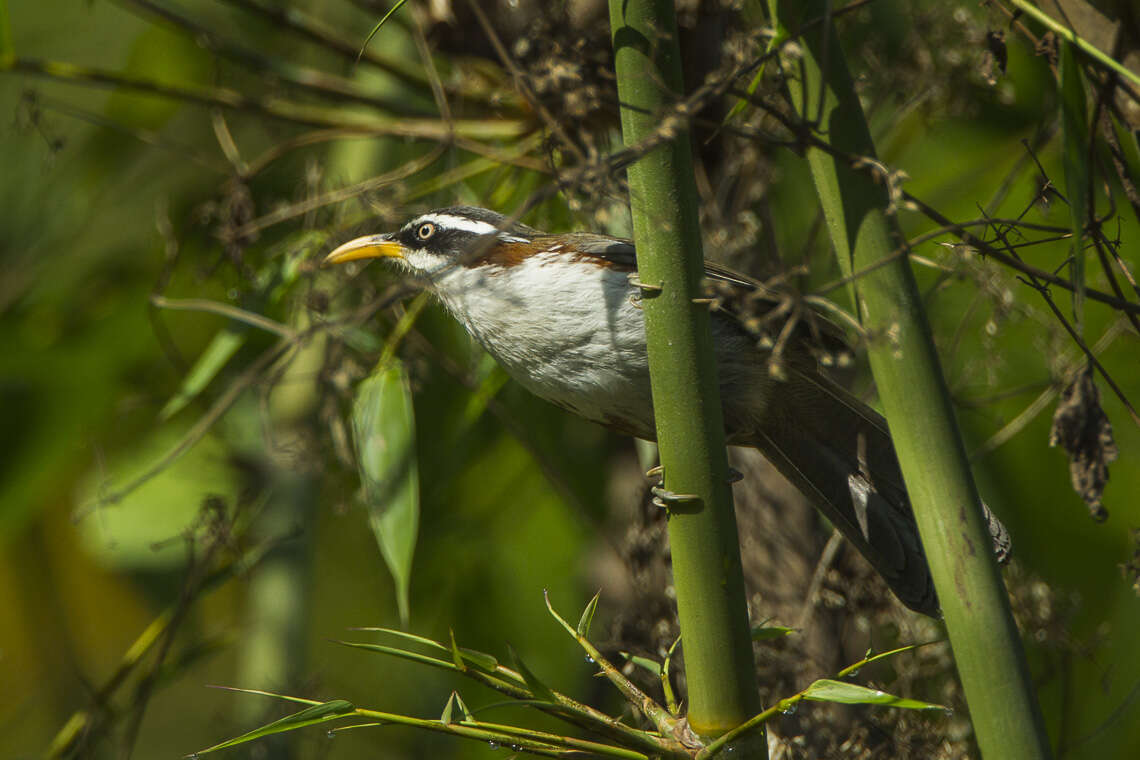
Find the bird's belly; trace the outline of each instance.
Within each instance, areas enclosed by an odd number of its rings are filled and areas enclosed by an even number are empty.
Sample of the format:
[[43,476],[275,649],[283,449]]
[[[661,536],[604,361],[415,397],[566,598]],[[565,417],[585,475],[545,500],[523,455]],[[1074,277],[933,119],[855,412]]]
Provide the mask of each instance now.
[[512,377],[531,392],[586,418],[640,437],[652,437],[654,428],[643,318],[640,308],[631,301],[632,290],[624,273],[599,268],[591,288],[569,287],[556,276],[557,268],[539,267],[530,286],[497,293],[494,278],[486,278],[460,291],[452,286],[445,300],[451,311]]
[[643,324],[639,310],[634,315],[623,314],[616,320],[598,324],[598,313],[548,315],[541,323],[543,328],[523,335],[509,333],[519,331],[518,325],[495,335],[477,336],[488,350],[519,383],[535,394],[590,420],[642,437],[653,437],[653,413]]

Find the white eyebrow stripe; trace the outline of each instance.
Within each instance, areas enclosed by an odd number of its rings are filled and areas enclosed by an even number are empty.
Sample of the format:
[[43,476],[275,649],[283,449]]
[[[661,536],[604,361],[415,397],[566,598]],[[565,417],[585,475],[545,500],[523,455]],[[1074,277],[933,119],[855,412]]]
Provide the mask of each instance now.
[[425,223],[431,223],[444,228],[461,230],[478,235],[487,235],[496,234],[500,240],[505,242],[524,243],[529,242],[528,238],[518,236],[502,231],[497,227],[490,223],[465,217],[446,214],[427,214],[416,219],[409,227],[415,228]]
[[487,222],[446,214],[428,214],[418,218],[412,226],[417,227],[425,223],[432,223],[438,226],[450,229],[457,229],[479,235],[499,234],[500,230],[494,225]]

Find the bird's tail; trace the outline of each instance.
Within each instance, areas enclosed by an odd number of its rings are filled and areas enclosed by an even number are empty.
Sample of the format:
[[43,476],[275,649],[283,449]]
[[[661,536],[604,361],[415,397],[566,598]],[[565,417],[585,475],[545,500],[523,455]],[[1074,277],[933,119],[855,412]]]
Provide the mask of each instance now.
[[[810,498],[881,574],[898,598],[911,609],[937,617],[941,612],[885,419],[842,388],[813,371],[789,369],[797,374],[779,396],[781,402],[769,411],[753,442],[778,470]],[[1009,550],[1009,539],[1004,527],[984,506],[998,560],[1004,560]]]

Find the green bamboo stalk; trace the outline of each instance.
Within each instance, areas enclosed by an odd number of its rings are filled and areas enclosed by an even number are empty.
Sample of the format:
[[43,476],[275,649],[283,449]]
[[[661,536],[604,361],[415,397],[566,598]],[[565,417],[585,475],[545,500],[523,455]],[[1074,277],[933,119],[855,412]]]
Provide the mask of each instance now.
[[[892,257],[904,243],[892,208],[887,178],[865,167],[857,169],[821,148],[808,148],[807,155],[839,263],[845,276],[855,271],[868,272],[854,281],[860,319],[870,337],[868,348],[871,367],[886,414],[931,569],[980,748],[985,757],[1015,759],[1048,758],[1050,750],[1019,637],[998,568],[990,550],[991,543],[925,313],[908,258],[900,257],[876,269],[875,263]],[[769,0],[770,13],[783,30],[805,29],[800,41],[803,55],[788,83],[794,101],[810,119],[819,118],[818,130],[839,152],[875,159],[873,142],[832,23],[823,19],[831,4],[825,0]]]
[[[703,261],[689,137],[680,118],[669,127],[668,110],[682,98],[682,76],[672,0],[610,0],[610,16],[624,140],[627,145],[638,144],[662,128],[673,130],[672,139],[654,148],[629,167],[628,174],[639,274],[644,285],[644,308],[653,398],[661,460],[669,490],[695,495],[699,501],[672,504],[668,523],[689,693],[689,724],[699,735],[716,737],[756,713],[758,702],[737,532],[728,477],[722,416],[707,307],[692,303],[701,291]],[[759,757],[764,745],[760,743],[747,757]]]
[[[297,537],[285,542],[267,558],[245,586],[248,620],[242,636],[240,660],[235,678],[238,683],[265,684],[276,688],[296,689],[306,671],[307,636],[312,607],[309,580],[312,576],[312,549],[318,481],[314,475],[277,470],[279,481],[258,520],[259,531],[272,540],[296,530]],[[237,725],[258,724],[267,718],[265,707],[256,701],[242,701],[235,712]],[[289,760],[298,755],[284,736],[275,736],[267,740],[267,756]]]

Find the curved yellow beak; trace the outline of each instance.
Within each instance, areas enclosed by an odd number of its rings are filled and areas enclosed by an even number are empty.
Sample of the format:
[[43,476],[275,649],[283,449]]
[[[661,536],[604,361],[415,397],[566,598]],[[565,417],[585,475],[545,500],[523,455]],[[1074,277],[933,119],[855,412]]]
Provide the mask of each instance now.
[[354,239],[337,247],[323,260],[322,265],[339,264],[357,260],[373,258],[404,258],[403,246],[399,243],[390,239],[387,235],[371,235]]

